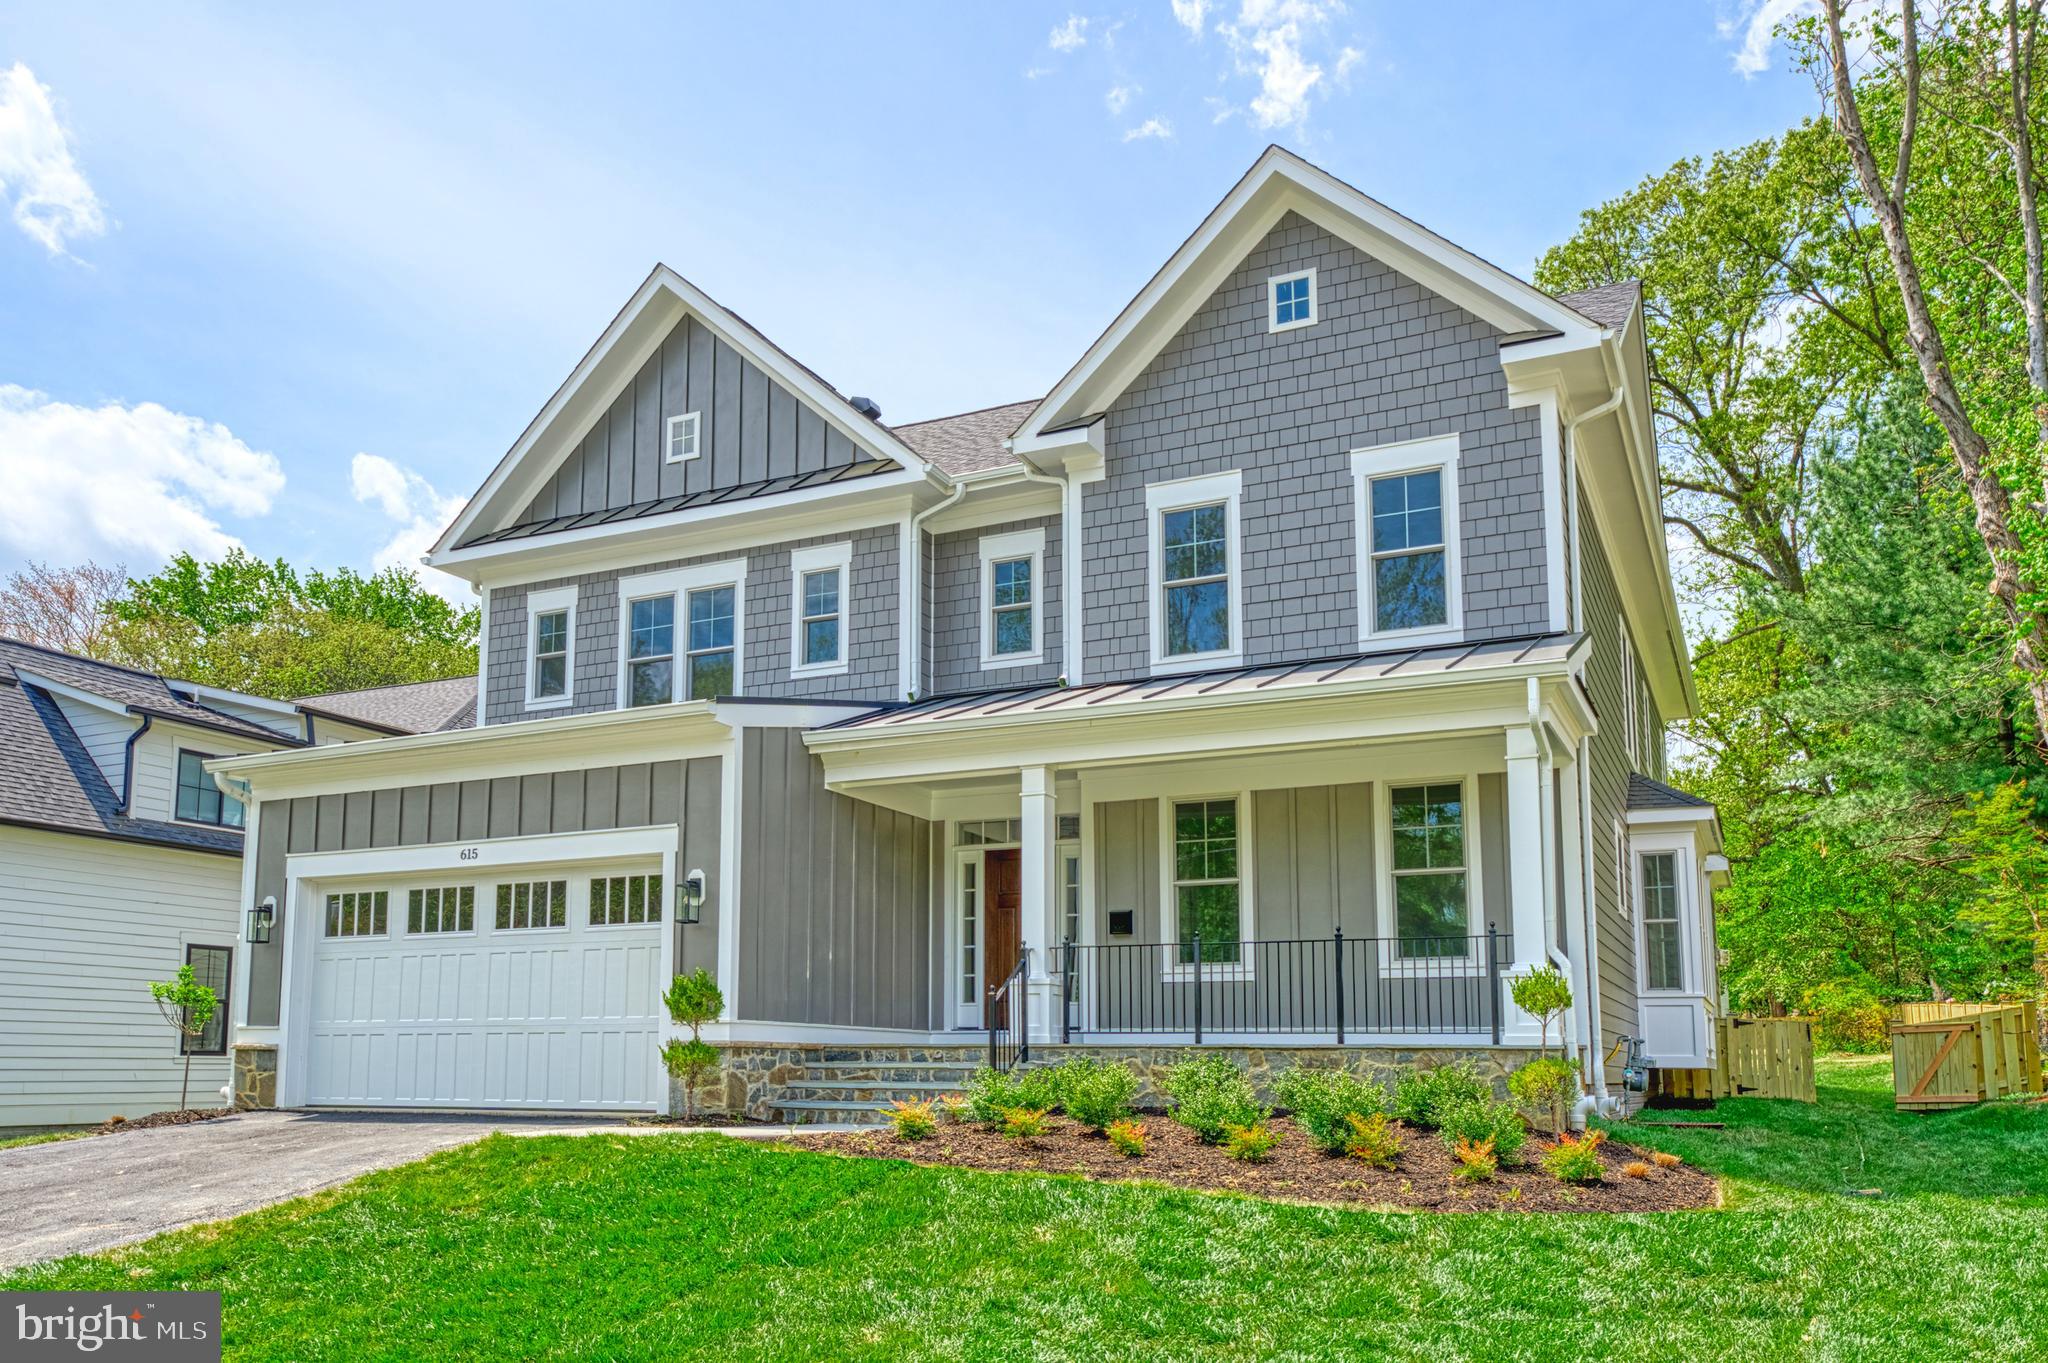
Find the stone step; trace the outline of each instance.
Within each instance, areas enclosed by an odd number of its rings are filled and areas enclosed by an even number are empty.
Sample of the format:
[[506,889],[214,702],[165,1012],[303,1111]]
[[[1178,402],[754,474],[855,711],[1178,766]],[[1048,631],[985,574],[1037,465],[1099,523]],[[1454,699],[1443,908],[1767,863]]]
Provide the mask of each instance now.
[[947,1084],[956,1087],[964,1085],[972,1077],[973,1071],[966,1067],[933,1063],[867,1064],[838,1063],[834,1064],[811,1064],[804,1067],[806,1079],[837,1083],[882,1082],[907,1082]]
[[783,1092],[791,1098],[859,1103],[887,1104],[896,1100],[929,1101],[945,1094],[961,1092],[959,1086],[951,1084],[907,1081],[863,1081],[818,1079],[791,1081],[782,1085]]
[[789,1125],[833,1124],[886,1125],[887,1104],[803,1099],[784,1099],[775,1104],[777,1120]]

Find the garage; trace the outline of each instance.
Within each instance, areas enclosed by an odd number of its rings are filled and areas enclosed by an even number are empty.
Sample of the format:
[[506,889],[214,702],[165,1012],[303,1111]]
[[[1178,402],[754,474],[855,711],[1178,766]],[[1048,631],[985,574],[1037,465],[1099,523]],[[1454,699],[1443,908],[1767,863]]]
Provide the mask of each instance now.
[[663,866],[656,860],[323,878],[300,886],[297,902],[309,916],[301,930],[312,947],[302,1102],[314,1106],[522,1109],[579,1111],[654,1110],[665,1107],[665,1084],[658,1057],[666,951]]

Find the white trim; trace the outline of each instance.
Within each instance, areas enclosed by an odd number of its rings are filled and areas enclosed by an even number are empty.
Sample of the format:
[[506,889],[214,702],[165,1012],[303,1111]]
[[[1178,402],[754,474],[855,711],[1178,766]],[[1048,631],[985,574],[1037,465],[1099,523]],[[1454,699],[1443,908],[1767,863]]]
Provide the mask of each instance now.
[[117,715],[132,717],[133,713],[127,705],[114,699],[49,678],[30,669],[16,667],[15,674],[22,681],[58,696]]
[[[979,663],[984,671],[1043,663],[1044,659],[1045,553],[1046,536],[1042,526],[979,538],[978,546]],[[1026,653],[998,653],[994,651],[994,569],[997,563],[1025,559],[1030,562],[1031,596],[1029,605],[1031,625],[1031,647]]]
[[[701,419],[699,411],[673,414],[667,418],[664,428],[664,461],[668,464],[681,464],[697,459],[701,454]],[[679,441],[683,448],[681,453],[677,452]]]
[[[1237,825],[1239,943],[1256,941],[1256,878],[1253,791],[1248,787],[1241,789],[1208,789],[1157,795],[1159,885],[1158,922],[1162,956],[1160,964],[1161,979],[1171,981],[1192,980],[1196,971],[1193,963],[1181,964],[1178,959],[1178,933],[1175,822],[1174,805],[1228,799],[1236,805]],[[1201,971],[1202,980],[1249,980],[1255,977],[1255,963],[1242,949],[1237,963],[1203,963]]]
[[1455,774],[1382,776],[1372,782],[1375,883],[1375,936],[1381,940],[1379,968],[1384,975],[1421,974],[1436,976],[1484,973],[1486,966],[1476,951],[1460,958],[1401,958],[1394,943],[1399,936],[1392,834],[1392,793],[1395,783],[1403,787],[1454,784],[1461,786],[1467,938],[1477,938],[1487,933],[1478,771],[1469,769]]
[[[790,675],[792,679],[843,674],[848,671],[852,641],[851,580],[852,544],[847,541],[791,550],[790,651]],[[805,597],[804,582],[806,575],[828,570],[837,573],[837,657],[818,663],[807,663],[804,658]]]
[[[1393,642],[1421,644],[1455,641],[1463,636],[1462,599],[1461,526],[1458,499],[1460,436],[1457,432],[1351,451],[1355,517],[1356,597],[1361,648]],[[1446,615],[1444,624],[1400,630],[1375,631],[1376,603],[1374,596],[1371,484],[1379,479],[1434,470],[1440,474]]]
[[[1320,319],[1316,269],[1312,267],[1269,277],[1265,285],[1265,302],[1267,329],[1269,333],[1285,332],[1315,325]],[[1277,286],[1283,283],[1291,283],[1305,279],[1308,284],[1308,313],[1306,317],[1283,323],[1278,320]]]
[[670,703],[686,703],[688,663],[688,594],[728,586],[734,592],[733,695],[744,694],[744,654],[746,615],[745,591],[747,560],[741,558],[621,578],[618,582],[618,615],[616,703],[620,709],[645,708],[628,706],[631,671],[629,657],[631,624],[630,605],[636,601],[667,596],[674,600]]
[[477,587],[480,605],[479,644],[477,658],[477,696],[473,727],[480,729],[487,725],[487,661],[490,653],[491,631],[491,588],[481,584]]
[[1617,616],[1617,629],[1620,681],[1622,696],[1624,753],[1631,770],[1640,770],[1639,744],[1641,724],[1638,701],[1640,689],[1637,683],[1635,652],[1626,619]]
[[[575,697],[575,675],[577,588],[570,586],[530,593],[526,599],[527,615],[525,661],[525,707],[530,710],[563,708],[573,704]],[[563,690],[559,696],[541,697],[537,695],[538,631],[540,616],[559,611],[566,612],[567,631]]]
[[719,860],[715,882],[715,900],[704,906],[715,910],[710,920],[716,924],[716,977],[721,991],[728,1001],[738,998],[739,929],[742,877],[740,850],[741,831],[744,731],[736,727],[721,757]]
[[[1147,527],[1147,606],[1151,672],[1166,673],[1235,665],[1243,660],[1243,583],[1246,566],[1243,560],[1240,508],[1242,499],[1242,470],[1233,469],[1221,473],[1151,484],[1145,488]],[[1224,649],[1188,654],[1168,655],[1165,634],[1162,521],[1164,513],[1221,502],[1225,506],[1227,553],[1226,577],[1229,615],[1229,645]]]
[[[1633,837],[1630,858],[1633,881],[1630,888],[1638,906],[1635,918],[1636,973],[1639,995],[1697,995],[1702,977],[1695,947],[1699,934],[1699,916],[1693,883],[1698,879],[1691,836],[1651,836]],[[1647,981],[1647,932],[1649,925],[1644,869],[1647,858],[1671,856],[1674,882],[1675,918],[1671,920],[1678,935],[1680,984],[1670,987],[1653,987]]]
[[920,553],[920,533],[913,516],[905,515],[898,523],[897,581],[898,661],[898,700],[908,700],[918,692],[918,658],[917,637],[923,627],[924,612],[921,606],[922,557]]

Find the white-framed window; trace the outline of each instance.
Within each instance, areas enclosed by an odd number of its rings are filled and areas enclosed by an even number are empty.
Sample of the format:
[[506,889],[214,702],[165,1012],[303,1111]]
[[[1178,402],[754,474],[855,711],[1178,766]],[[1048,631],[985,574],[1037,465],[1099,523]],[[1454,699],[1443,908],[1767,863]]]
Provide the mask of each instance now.
[[1241,471],[1235,471],[1147,486],[1149,606],[1153,671],[1232,665],[1242,659]]
[[1240,944],[1248,938],[1249,914],[1245,897],[1247,828],[1243,816],[1250,803],[1238,794],[1171,798],[1163,801],[1163,844],[1166,851],[1167,928],[1174,943],[1168,969],[1192,971],[1195,963],[1194,938],[1200,934],[1202,968],[1218,965],[1249,969]]
[[1353,451],[1351,456],[1357,517],[1357,596],[1362,647],[1378,641],[1419,642],[1456,639],[1463,625],[1457,490],[1459,437],[1452,434]]
[[745,560],[735,560],[625,578],[620,581],[620,655],[625,662],[620,671],[618,704],[624,708],[741,694],[742,685]]
[[410,888],[407,892],[407,934],[469,933],[474,931],[475,886],[470,885]]
[[1393,923],[1397,960],[1412,961],[1472,958],[1472,938],[1484,931],[1473,924],[1469,784],[1455,779],[1390,786],[1388,800]]
[[984,668],[997,668],[1043,662],[1042,604],[1045,533],[1042,527],[981,537],[979,543],[981,622],[980,662]]
[[842,543],[794,550],[791,555],[791,677],[830,675],[847,672],[850,647],[849,614],[851,543]]
[[1679,877],[1680,856],[1676,850],[1643,851],[1637,858],[1638,878],[1637,886],[1641,901],[1642,967],[1643,986],[1647,990],[1683,991],[1685,987],[1684,948]]
[[573,703],[574,685],[573,669],[576,593],[574,586],[529,593],[527,600],[528,618],[528,667],[526,704],[529,709],[562,707]]
[[588,919],[590,926],[614,926],[662,922],[663,877],[658,873],[591,877],[589,884]]
[[557,928],[567,927],[567,882],[562,879],[500,883],[496,886],[495,929],[502,931]]
[[1273,333],[1312,325],[1317,318],[1316,271],[1312,268],[1269,278],[1266,287],[1268,330]]
[[245,825],[245,811],[241,802],[224,794],[204,768],[204,763],[215,755],[180,749],[177,753],[174,814],[178,821],[240,829]]
[[1634,896],[1631,891],[1631,880],[1629,870],[1629,840],[1626,827],[1621,819],[1615,818],[1612,827],[1615,878],[1614,882],[1617,914],[1626,922],[1633,918]]
[[977,935],[980,907],[979,902],[981,861],[975,857],[966,857],[959,862],[960,888],[960,1005],[973,1008],[980,1003],[978,944]]
[[324,936],[329,938],[380,937],[388,935],[389,892],[384,890],[329,893],[325,901]]
[[1638,706],[1639,693],[1635,653],[1625,619],[1617,618],[1618,654],[1621,678],[1624,748],[1632,769],[1639,763],[1641,717]]
[[683,463],[697,458],[700,452],[700,413],[690,412],[671,416],[667,419],[665,431],[665,458],[668,463]]

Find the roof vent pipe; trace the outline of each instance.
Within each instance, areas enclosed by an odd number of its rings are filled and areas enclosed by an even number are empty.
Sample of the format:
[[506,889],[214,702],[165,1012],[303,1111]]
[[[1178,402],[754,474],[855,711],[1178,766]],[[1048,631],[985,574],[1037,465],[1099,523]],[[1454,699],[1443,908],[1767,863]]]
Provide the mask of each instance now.
[[882,416],[882,410],[879,404],[870,398],[861,396],[854,396],[848,399],[849,403],[856,411],[870,419],[879,422]]

